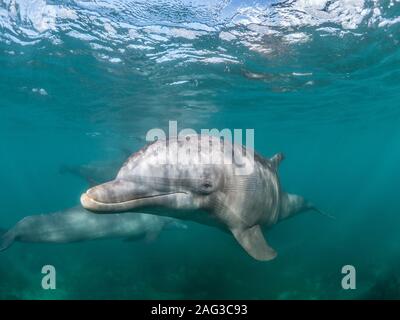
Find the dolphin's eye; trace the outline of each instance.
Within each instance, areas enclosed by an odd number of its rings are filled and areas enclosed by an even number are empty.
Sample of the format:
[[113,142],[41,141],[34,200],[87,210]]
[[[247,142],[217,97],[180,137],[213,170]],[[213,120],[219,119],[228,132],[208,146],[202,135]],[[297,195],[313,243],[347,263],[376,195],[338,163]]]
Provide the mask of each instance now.
[[212,186],[213,185],[209,182],[205,182],[203,185],[203,188],[208,189],[210,189]]
[[208,181],[204,181],[199,184],[197,188],[197,192],[199,192],[201,194],[209,194],[213,192],[213,186],[212,182],[207,180]]

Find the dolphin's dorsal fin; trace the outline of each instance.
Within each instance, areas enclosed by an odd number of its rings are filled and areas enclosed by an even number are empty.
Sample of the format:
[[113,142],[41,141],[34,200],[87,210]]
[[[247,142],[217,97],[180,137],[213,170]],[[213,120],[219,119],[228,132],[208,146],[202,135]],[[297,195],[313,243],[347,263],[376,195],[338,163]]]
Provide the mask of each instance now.
[[271,163],[274,169],[277,169],[282,160],[284,160],[284,154],[280,152],[280,153],[275,154],[270,160]]
[[277,255],[276,251],[268,245],[262,233],[260,225],[256,225],[252,227],[245,229],[233,229],[231,230],[234,236],[239,243],[246,251],[249,255],[258,260],[265,261],[274,259]]

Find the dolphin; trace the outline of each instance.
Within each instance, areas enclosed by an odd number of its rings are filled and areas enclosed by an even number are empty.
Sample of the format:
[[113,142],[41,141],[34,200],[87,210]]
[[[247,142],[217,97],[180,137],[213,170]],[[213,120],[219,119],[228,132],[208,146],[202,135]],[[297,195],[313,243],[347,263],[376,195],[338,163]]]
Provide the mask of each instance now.
[[19,221],[14,227],[0,235],[0,252],[11,246],[16,241],[20,242],[43,243],[67,243],[106,238],[125,238],[127,241],[131,241],[143,238],[150,240],[155,239],[161,231],[166,228],[176,228],[185,229],[186,225],[175,219],[145,214],[130,213],[111,215],[97,215],[84,209],[80,205],[66,210],[49,214],[35,215],[26,217]]
[[[148,240],[152,240],[156,238],[161,230],[174,228],[181,229],[185,229],[188,227],[183,223],[171,218],[138,213],[126,215],[128,216],[115,215],[115,219],[109,216],[112,219],[104,219],[105,217],[93,214],[79,205],[65,210],[48,214],[35,215],[26,217],[19,221],[14,227],[9,230],[0,229],[0,252],[11,246],[16,241],[20,242],[53,243],[68,243],[84,241],[107,238],[115,238],[119,237],[123,238],[127,241],[132,241],[144,238]],[[97,163],[78,166],[63,165],[60,169],[60,173],[70,173],[78,176],[82,178],[92,185],[107,181],[108,178],[113,176],[118,170],[119,163],[115,162],[101,162]]]
[[71,174],[80,178],[87,182],[89,186],[93,186],[110,180],[116,175],[119,169],[121,163],[120,159],[126,159],[131,153],[126,148],[122,148],[119,155],[112,161],[99,161],[81,165],[77,165],[63,164],[59,169],[60,174]]
[[109,180],[113,178],[118,171],[118,169],[120,162],[118,163],[99,163],[80,165],[75,166],[71,165],[64,165],[60,167],[59,172],[63,174],[67,173],[79,177],[89,184],[89,186],[93,186],[98,184]]
[[282,152],[268,159],[239,144],[232,144],[228,140],[209,135],[185,135],[187,136],[165,139],[160,139],[146,146],[129,157],[113,180],[88,189],[81,197],[81,203],[84,208],[97,213],[115,213],[140,211],[158,215],[166,215],[185,220],[189,220],[217,227],[230,232],[249,255],[258,260],[266,261],[274,259],[277,255],[276,251],[268,244],[262,232],[262,227],[268,228],[283,220],[308,210],[318,210],[313,204],[301,196],[282,192],[278,175],[278,166],[284,158]]

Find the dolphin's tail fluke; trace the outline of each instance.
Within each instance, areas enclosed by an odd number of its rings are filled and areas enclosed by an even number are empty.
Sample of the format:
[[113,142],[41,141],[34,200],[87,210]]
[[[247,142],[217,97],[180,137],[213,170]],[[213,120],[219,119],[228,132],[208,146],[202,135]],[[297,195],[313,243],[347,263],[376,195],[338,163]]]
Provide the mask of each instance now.
[[11,246],[15,239],[15,236],[13,231],[11,230],[6,230],[0,229],[0,252],[5,250]]
[[321,210],[316,207],[317,206],[311,205],[310,210],[312,210],[318,213],[331,219],[336,220],[336,217]]
[[321,210],[314,204],[303,197],[298,195],[293,194],[283,193],[281,198],[280,219],[288,218],[298,213],[305,212],[309,210],[314,211],[331,219],[336,219],[335,217]]

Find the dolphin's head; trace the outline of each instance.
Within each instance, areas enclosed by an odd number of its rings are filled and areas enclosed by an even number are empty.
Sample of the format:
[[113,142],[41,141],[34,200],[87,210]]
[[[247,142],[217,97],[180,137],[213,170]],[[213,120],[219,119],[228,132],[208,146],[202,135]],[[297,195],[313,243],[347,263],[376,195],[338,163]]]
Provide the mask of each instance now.
[[114,180],[97,186],[90,189],[81,196],[81,202],[84,208],[96,212],[110,213],[132,211],[139,211],[163,215],[164,208],[177,209],[175,217],[184,218],[182,211],[191,211],[208,208],[216,194],[223,187],[224,181],[223,169],[216,166],[207,165],[163,164],[156,163],[149,157],[145,158],[138,156],[133,156],[123,166]]

